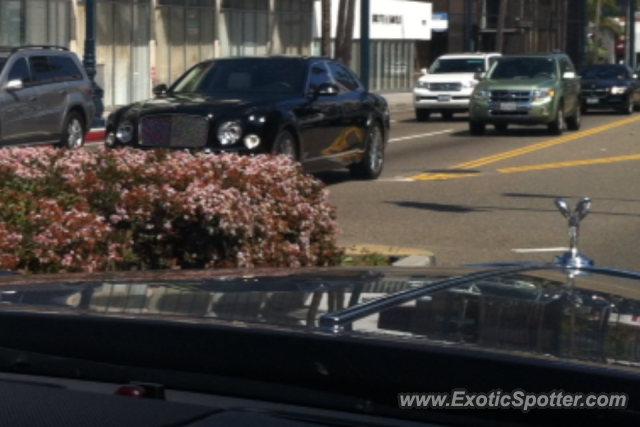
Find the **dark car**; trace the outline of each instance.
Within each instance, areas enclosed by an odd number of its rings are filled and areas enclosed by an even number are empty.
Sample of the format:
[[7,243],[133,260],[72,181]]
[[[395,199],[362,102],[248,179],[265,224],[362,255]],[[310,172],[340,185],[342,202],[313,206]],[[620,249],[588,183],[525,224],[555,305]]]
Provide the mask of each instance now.
[[72,148],[82,146],[91,123],[96,116],[96,110],[93,100],[92,84],[82,64],[76,54],[64,47],[56,46],[23,46],[19,47],[0,47],[0,146],[52,143],[64,147]]
[[581,103],[583,112],[587,112],[587,110],[609,110],[613,109],[625,114],[632,114],[634,110],[636,111],[640,110],[640,81],[637,74],[634,74],[631,68],[625,65],[598,64],[585,67],[580,73],[582,81],[582,88]]
[[323,57],[270,56],[260,57],[228,58],[204,61],[191,68],[170,87],[163,85],[156,87],[154,99],[136,103],[116,110],[107,119],[106,147],[129,146],[140,148],[157,148],[196,149],[214,152],[234,152],[250,154],[284,154],[301,163],[307,173],[347,166],[355,177],[374,179],[380,175],[383,167],[385,149],[389,133],[389,111],[387,101],[381,96],[367,92],[352,71],[347,66]]

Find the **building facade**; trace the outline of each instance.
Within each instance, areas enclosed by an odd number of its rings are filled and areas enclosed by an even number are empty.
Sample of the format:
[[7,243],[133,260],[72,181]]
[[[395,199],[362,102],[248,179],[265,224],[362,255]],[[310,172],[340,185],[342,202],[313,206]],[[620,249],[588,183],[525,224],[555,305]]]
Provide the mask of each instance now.
[[[317,0],[96,0],[97,17],[96,28],[97,82],[104,90],[104,106],[109,108],[148,98],[155,83],[171,83],[190,66],[203,59],[232,56],[275,54],[320,54],[318,22],[315,13]],[[47,44],[67,46],[81,57],[84,53],[85,25],[85,0],[0,0],[0,45]],[[415,42],[402,35],[395,37],[372,38],[372,89],[379,90],[409,89],[414,82]],[[355,40],[352,68],[357,71],[359,66],[358,41]],[[399,22],[392,20],[382,22],[389,29]],[[428,22],[431,18],[429,11],[420,21]],[[425,2],[403,1],[398,3],[416,4]],[[401,14],[396,10],[389,10],[388,14],[396,15]],[[430,36],[425,27],[424,38]]]
[[[154,84],[172,82],[189,67],[202,59],[227,56],[274,54],[310,54],[312,50],[311,24],[313,12],[313,0],[97,0],[96,44],[97,64],[97,82],[105,91],[104,105],[108,108],[147,98]],[[51,44],[66,46],[82,57],[84,50],[85,8],[84,0],[0,0],[0,45]]]
[[[557,49],[567,53],[575,63],[582,64],[584,60],[585,44],[587,27],[586,10],[586,0],[507,0],[504,24],[502,53],[539,52],[547,52]],[[433,0],[433,11],[448,16],[448,30],[441,32],[434,32],[432,42],[421,44],[419,60],[425,67],[441,54],[451,52],[478,51],[490,52],[496,50],[496,40],[501,0]]]

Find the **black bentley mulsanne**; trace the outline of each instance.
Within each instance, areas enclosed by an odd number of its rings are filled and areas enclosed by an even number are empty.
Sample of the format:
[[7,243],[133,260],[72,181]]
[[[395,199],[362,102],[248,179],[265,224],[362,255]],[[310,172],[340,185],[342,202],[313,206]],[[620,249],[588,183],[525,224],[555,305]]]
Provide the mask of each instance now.
[[632,114],[634,110],[640,110],[640,80],[629,66],[618,64],[595,64],[584,68],[580,73],[582,86],[582,112],[584,113],[590,110],[616,110],[625,114]]
[[384,97],[368,92],[350,69],[341,63],[323,57],[269,56],[215,59],[204,61],[189,69],[172,86],[160,85],[154,89],[155,98],[123,107],[108,116],[105,145],[109,148],[119,147],[193,149],[215,152],[235,152],[247,154],[284,154],[301,163],[305,171],[310,172],[348,167],[355,178],[374,179],[380,175],[384,161],[384,153],[389,133],[389,107]]

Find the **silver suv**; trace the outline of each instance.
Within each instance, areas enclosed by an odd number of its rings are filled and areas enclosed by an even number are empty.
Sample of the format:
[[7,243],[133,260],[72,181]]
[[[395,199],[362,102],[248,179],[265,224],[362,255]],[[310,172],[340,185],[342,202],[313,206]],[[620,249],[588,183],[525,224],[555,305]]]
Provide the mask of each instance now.
[[72,148],[82,146],[90,126],[97,113],[93,101],[93,92],[92,85],[82,64],[76,55],[64,47],[52,46],[23,46],[11,48],[0,47],[0,146],[53,143],[58,146]]

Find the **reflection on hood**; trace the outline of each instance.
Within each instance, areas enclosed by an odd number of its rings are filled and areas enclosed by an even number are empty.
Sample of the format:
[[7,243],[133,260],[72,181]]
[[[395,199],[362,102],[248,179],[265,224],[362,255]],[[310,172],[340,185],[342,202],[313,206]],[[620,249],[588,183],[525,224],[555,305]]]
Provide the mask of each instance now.
[[[633,365],[640,363],[640,290],[635,280],[596,275],[578,277],[574,287],[568,285],[566,275],[561,270],[549,268],[516,273],[500,274],[487,279],[476,280],[384,310],[357,321],[340,333],[353,336],[364,334],[383,340],[399,336],[415,340],[416,345],[455,345],[486,350],[514,352],[601,363]],[[267,270],[245,274],[222,272],[165,272],[158,274],[85,275],[53,276],[49,278],[6,276],[0,278],[0,310],[70,313],[83,313],[102,316],[154,318],[165,321],[229,322],[247,327],[272,327],[315,331],[321,316],[404,291],[429,286],[446,278],[470,272],[466,270],[432,269],[404,271],[383,268],[368,270],[359,269]]]

